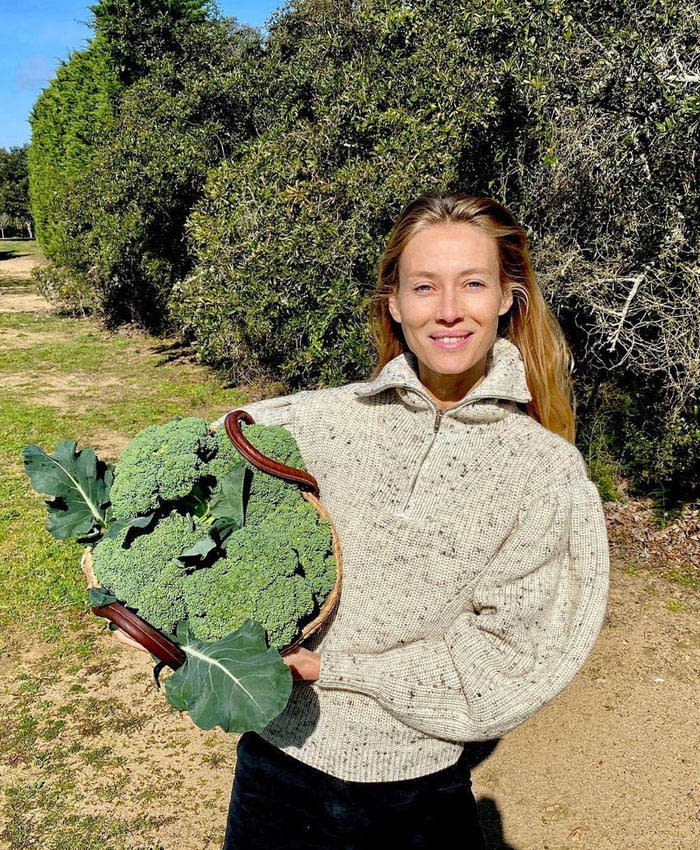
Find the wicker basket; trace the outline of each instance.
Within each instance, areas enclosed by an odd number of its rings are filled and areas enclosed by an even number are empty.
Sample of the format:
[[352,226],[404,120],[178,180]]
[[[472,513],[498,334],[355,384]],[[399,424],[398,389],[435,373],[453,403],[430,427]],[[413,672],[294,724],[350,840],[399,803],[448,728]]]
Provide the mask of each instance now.
[[[316,617],[305,625],[296,640],[279,650],[282,655],[289,652],[317,631],[334,610],[339,601],[342,583],[342,557],[338,535],[328,512],[320,502],[318,483],[309,472],[284,465],[262,454],[245,438],[240,427],[241,418],[248,424],[255,424],[252,416],[244,410],[239,409],[228,413],[224,423],[225,431],[240,454],[260,470],[300,485],[302,495],[330,525],[333,543],[333,552],[336,564],[336,582]],[[109,620],[130,637],[139,643],[162,662],[173,669],[180,667],[186,660],[185,653],[171,640],[121,603],[115,602],[105,606],[92,608],[93,613]],[[93,547],[87,546],[80,562],[90,587],[100,587],[94,576],[91,553]]]

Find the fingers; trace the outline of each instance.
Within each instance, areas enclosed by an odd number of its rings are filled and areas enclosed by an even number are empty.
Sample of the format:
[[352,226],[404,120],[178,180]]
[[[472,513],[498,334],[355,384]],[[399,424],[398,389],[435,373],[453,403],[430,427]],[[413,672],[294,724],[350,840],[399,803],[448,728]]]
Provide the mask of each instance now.
[[146,653],[149,651],[139,643],[131,638],[119,629],[114,631],[114,635],[118,642],[122,643],[122,644]]

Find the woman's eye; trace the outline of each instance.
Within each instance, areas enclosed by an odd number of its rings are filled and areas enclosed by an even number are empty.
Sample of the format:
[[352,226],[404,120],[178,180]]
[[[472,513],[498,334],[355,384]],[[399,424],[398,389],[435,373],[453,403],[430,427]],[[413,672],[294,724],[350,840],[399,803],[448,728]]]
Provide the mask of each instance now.
[[[467,283],[467,287],[471,288],[471,284],[476,284],[476,287],[482,287],[484,284],[480,281],[476,280],[472,280]],[[416,286],[414,290],[419,291],[425,288],[430,288],[430,284],[421,284]]]

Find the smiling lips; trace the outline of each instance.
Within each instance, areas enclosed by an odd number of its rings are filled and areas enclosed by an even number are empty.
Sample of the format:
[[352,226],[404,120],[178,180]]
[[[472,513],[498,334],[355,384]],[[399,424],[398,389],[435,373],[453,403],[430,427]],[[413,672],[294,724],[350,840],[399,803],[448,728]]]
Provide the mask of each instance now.
[[437,347],[444,349],[458,349],[464,347],[469,339],[473,334],[468,332],[466,335],[461,334],[452,336],[445,336],[435,337],[431,336],[432,341],[436,344]]

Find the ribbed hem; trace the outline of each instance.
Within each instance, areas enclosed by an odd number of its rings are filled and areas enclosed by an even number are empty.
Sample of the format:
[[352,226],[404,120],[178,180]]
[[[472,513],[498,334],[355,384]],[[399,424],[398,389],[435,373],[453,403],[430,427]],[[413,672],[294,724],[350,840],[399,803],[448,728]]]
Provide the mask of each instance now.
[[297,760],[344,781],[361,783],[397,781],[415,779],[442,770],[455,764],[463,751],[463,744],[431,739],[417,739],[399,748],[394,740],[381,738],[374,733],[372,740],[337,737],[325,740],[322,747],[310,741],[300,748],[278,740],[266,730],[260,733],[263,738]]
[[375,782],[414,779],[441,770],[454,764],[463,751],[463,743],[429,737],[391,717],[372,698],[356,692],[318,688],[315,683],[296,684],[285,712],[260,733],[265,740],[294,758],[325,773],[349,782]]

